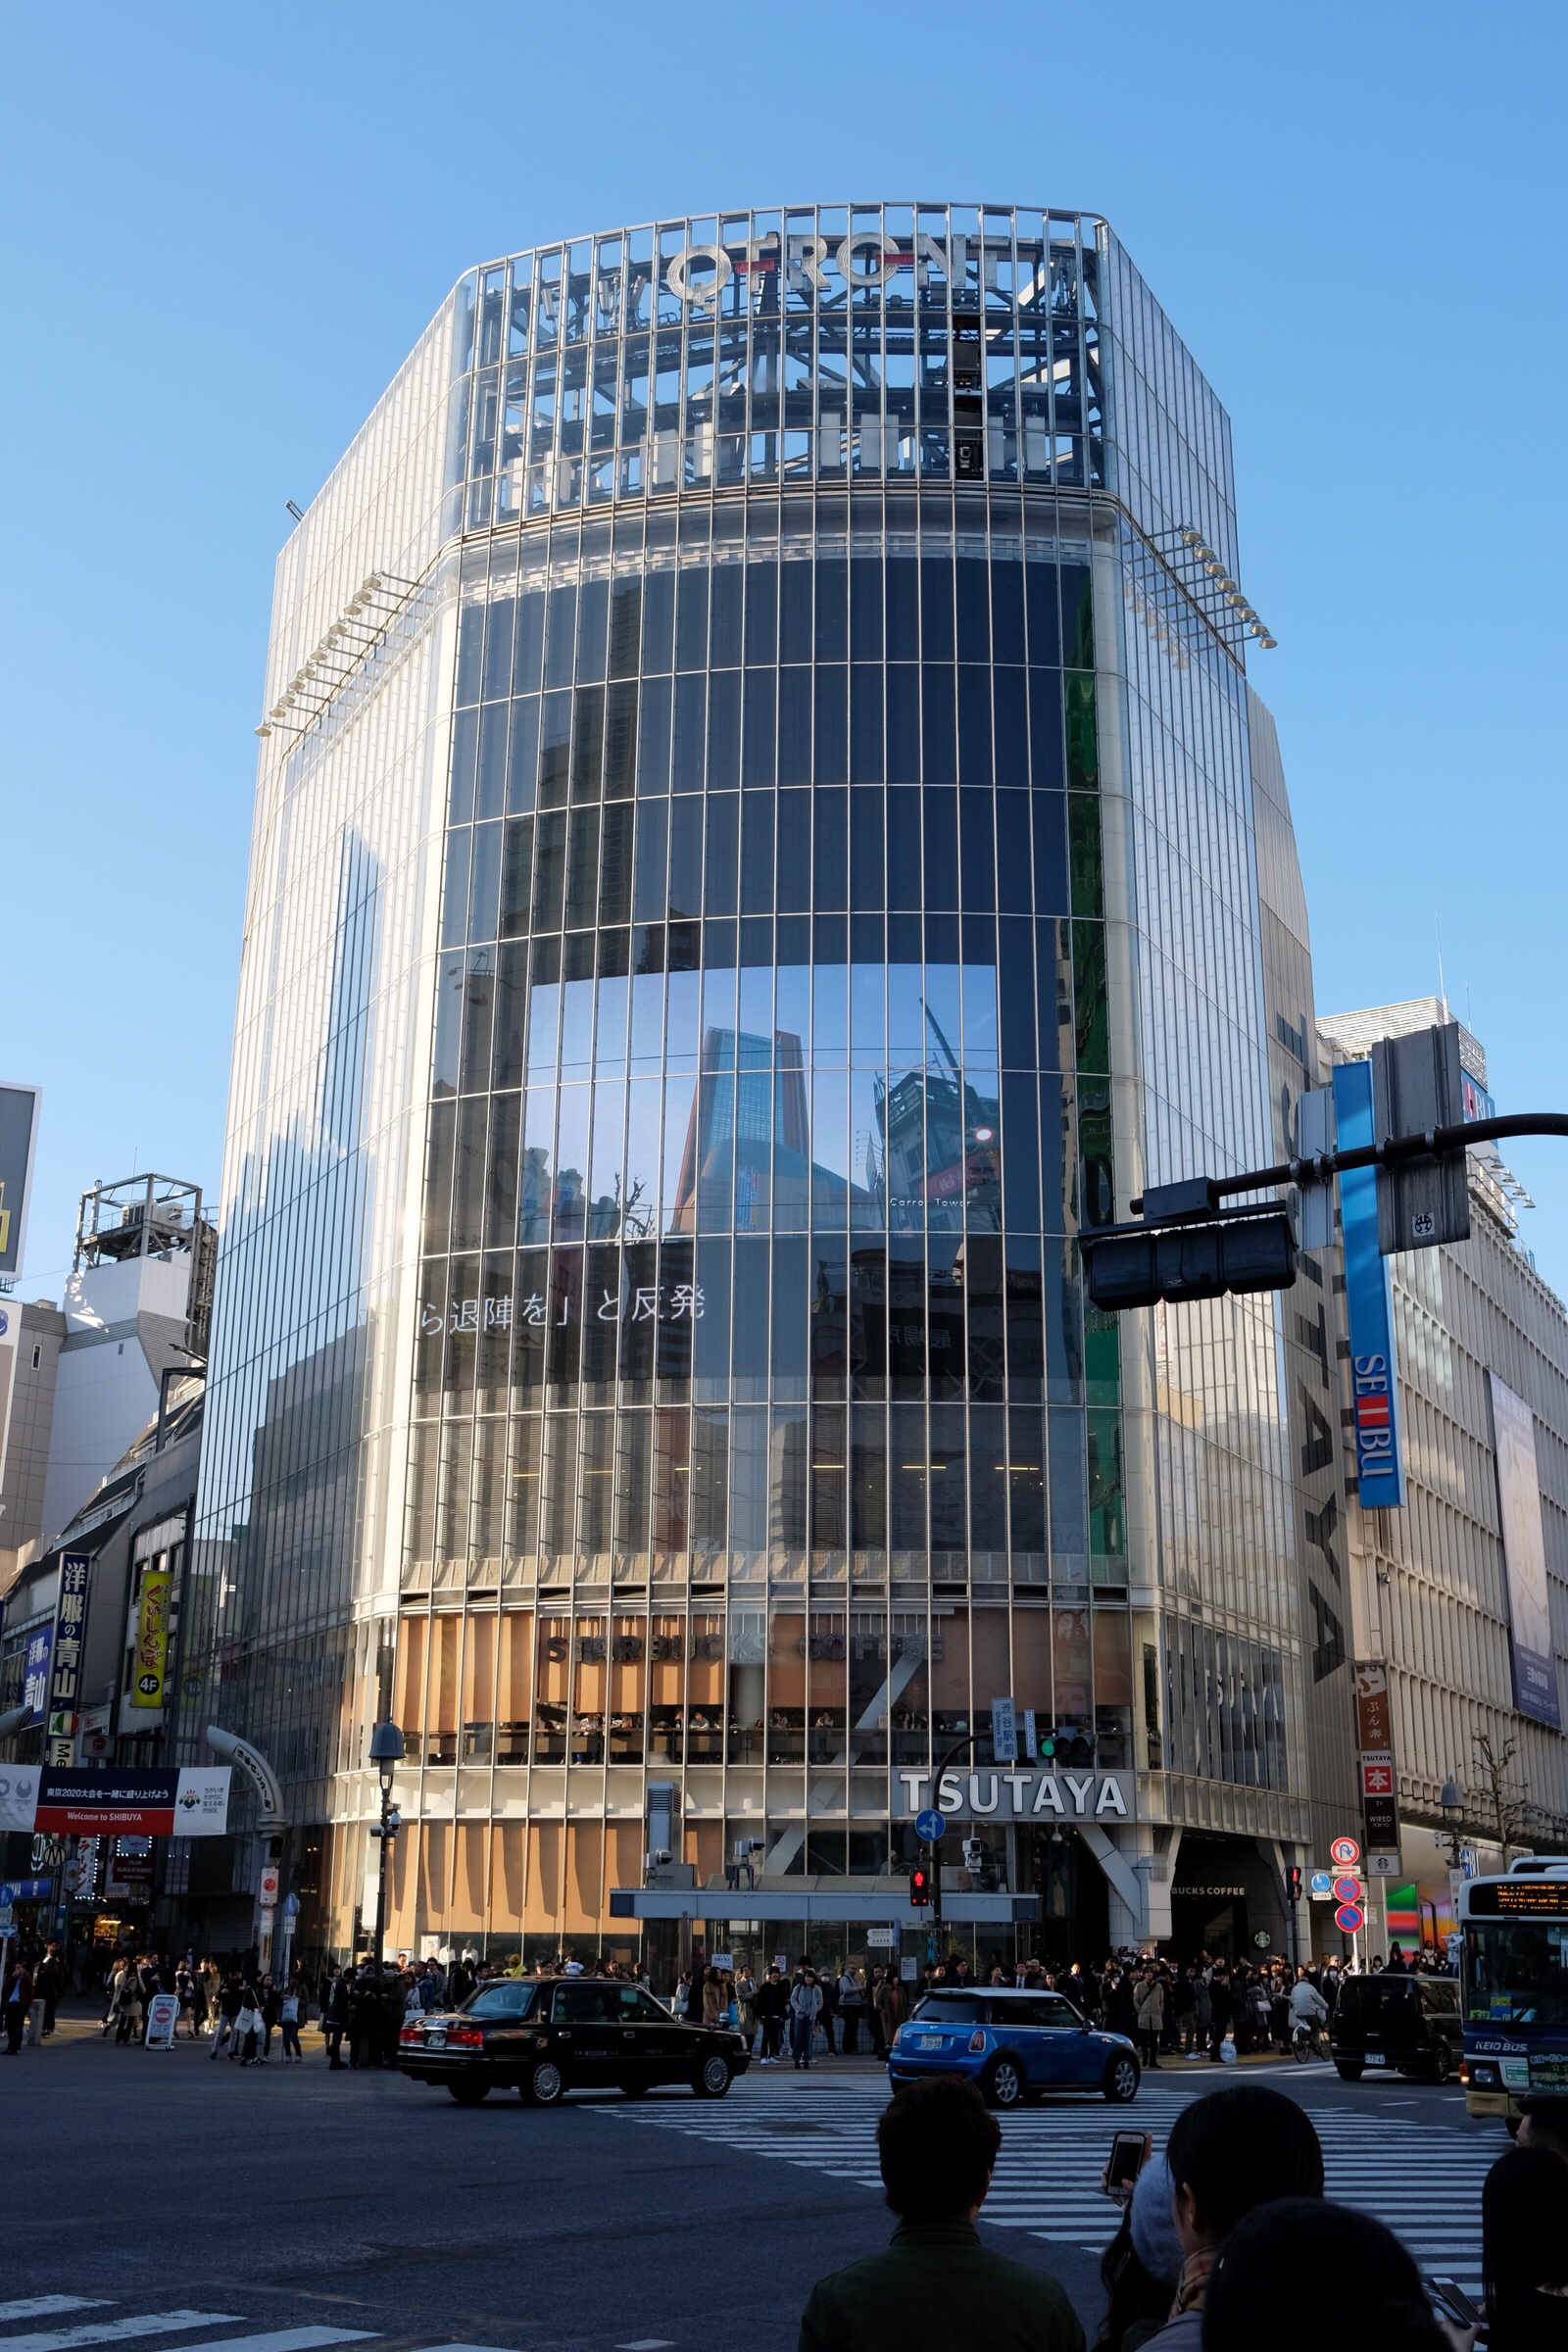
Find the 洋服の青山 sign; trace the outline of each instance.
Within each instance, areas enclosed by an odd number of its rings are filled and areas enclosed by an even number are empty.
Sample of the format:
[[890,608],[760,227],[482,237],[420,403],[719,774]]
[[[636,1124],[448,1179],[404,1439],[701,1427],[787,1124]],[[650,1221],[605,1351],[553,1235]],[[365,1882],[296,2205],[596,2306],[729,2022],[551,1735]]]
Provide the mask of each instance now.
[[[1130,1773],[1055,1769],[1049,1771],[991,1768],[980,1770],[945,1770],[940,1774],[935,1800],[943,1814],[1041,1821],[1129,1819],[1133,1812],[1134,1781]],[[893,1776],[906,1791],[901,1813],[912,1815],[921,1810],[933,1776],[929,1772],[900,1771]]]
[[31,1766],[0,1766],[0,1832],[19,1831],[58,1835],[217,1836],[226,1831],[230,1767],[189,1768],[166,1772],[74,1770]]

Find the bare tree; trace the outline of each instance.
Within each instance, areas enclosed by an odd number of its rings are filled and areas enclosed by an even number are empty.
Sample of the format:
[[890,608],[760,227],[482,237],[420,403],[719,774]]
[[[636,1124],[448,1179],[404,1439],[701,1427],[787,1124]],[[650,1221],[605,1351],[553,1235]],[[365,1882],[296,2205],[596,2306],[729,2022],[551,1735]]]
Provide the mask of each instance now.
[[1477,1792],[1487,1831],[1495,1836],[1501,1847],[1504,1872],[1509,1868],[1510,1849],[1514,1846],[1527,1810],[1523,1786],[1509,1778],[1508,1769],[1516,1753],[1517,1741],[1509,1737],[1498,1749],[1489,1734],[1476,1734],[1473,1742],[1483,1783]]

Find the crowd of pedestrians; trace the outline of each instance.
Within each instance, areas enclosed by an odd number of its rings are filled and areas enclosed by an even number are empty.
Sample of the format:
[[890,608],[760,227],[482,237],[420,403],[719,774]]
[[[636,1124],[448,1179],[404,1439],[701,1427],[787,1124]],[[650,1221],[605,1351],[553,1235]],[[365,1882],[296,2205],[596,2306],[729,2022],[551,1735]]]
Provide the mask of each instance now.
[[[808,1956],[790,1969],[770,1964],[760,1979],[744,1964],[731,1969],[700,1963],[680,1975],[670,2005],[690,2022],[741,2031],[764,2067],[788,2062],[803,2070],[823,2056],[868,2054],[882,2060],[900,2025],[923,1994],[943,1986],[1009,1985],[1061,1992],[1093,2024],[1135,2040],[1148,2069],[1175,2059],[1225,2063],[1244,2056],[1289,2051],[1296,2027],[1303,2021],[1315,2038],[1328,2027],[1347,1970],[1338,1962],[1293,1966],[1279,1959],[1255,1966],[1201,1954],[1186,1964],[1127,1951],[1096,1967],[1075,1962],[1058,1968],[1033,1959],[1005,1968],[999,1958],[979,1970],[961,1953],[924,1966],[906,1983],[897,1965],[817,1964]],[[1399,1970],[1406,1965],[1396,1946],[1387,1965]]]

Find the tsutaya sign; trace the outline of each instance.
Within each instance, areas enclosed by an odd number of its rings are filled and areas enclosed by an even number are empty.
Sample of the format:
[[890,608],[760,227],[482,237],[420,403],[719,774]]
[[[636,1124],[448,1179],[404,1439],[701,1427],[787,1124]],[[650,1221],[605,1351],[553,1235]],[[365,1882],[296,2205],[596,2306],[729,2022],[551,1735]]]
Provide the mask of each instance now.
[[[972,1771],[944,1770],[936,1790],[936,1804],[944,1814],[1050,1822],[1132,1817],[1135,1780],[1130,1772],[989,1770]],[[932,1774],[903,1770],[892,1777],[904,1786],[906,1801],[900,1811],[912,1816],[923,1808],[922,1790],[931,1786]]]
[[713,308],[726,285],[739,275],[761,281],[777,270],[782,259],[790,284],[804,292],[808,287],[828,290],[830,265],[843,284],[852,288],[878,284],[900,269],[912,269],[917,284],[924,289],[933,268],[940,277],[961,286],[967,275],[971,248],[977,259],[984,249],[980,238],[955,234],[949,247],[925,232],[904,239],[867,227],[841,239],[792,234],[782,242],[777,232],[728,243],[690,245],[666,257],[663,275],[668,290],[695,312]]

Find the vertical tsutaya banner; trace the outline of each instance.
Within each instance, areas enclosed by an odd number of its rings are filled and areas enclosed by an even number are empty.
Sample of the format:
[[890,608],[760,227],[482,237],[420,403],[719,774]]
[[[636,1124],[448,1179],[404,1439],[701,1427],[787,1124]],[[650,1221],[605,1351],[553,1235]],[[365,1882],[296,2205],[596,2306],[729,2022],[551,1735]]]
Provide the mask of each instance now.
[[139,1595],[134,1676],[131,1693],[132,1707],[158,1710],[165,1705],[171,1598],[172,1576],[166,1570],[148,1570],[143,1575]]
[[[1364,1508],[1401,1506],[1404,1500],[1390,1279],[1387,1263],[1380,1253],[1376,1171],[1361,1168],[1340,1175],[1345,1273],[1351,1360],[1358,1498]],[[1343,1063],[1333,1071],[1338,1144],[1342,1151],[1374,1143],[1372,1069],[1368,1061]]]
[[1559,1695],[1551,1628],[1533,1412],[1529,1405],[1489,1369],[1499,1506],[1499,1522],[1507,1588],[1517,1708],[1520,1712],[1552,1727],[1560,1727]]

